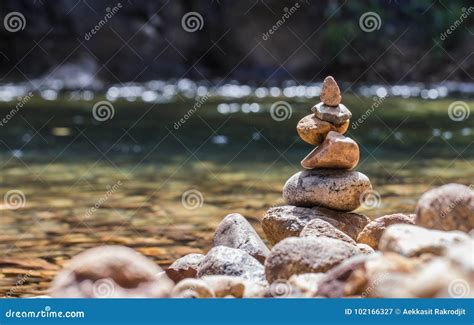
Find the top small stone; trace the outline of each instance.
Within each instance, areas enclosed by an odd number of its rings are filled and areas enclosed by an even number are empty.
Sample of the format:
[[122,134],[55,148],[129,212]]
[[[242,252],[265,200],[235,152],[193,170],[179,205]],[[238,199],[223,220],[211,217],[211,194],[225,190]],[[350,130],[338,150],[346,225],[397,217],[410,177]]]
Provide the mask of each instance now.
[[338,106],[341,102],[341,95],[340,90],[335,80],[332,76],[327,76],[324,80],[320,97],[320,99],[325,105],[330,106]]

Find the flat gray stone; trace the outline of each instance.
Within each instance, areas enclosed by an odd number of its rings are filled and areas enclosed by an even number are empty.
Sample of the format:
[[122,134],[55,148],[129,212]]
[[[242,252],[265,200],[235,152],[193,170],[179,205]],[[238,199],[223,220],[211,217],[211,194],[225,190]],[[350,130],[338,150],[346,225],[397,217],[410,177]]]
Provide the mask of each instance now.
[[312,111],[319,119],[339,125],[343,123],[352,117],[352,115],[348,108],[344,104],[340,104],[334,107],[325,105],[324,103],[320,102],[311,108]]
[[358,208],[361,204],[361,198],[364,193],[372,188],[369,178],[365,175],[359,172],[333,169],[322,169],[316,170],[298,172],[289,179],[284,186],[283,193],[283,198],[287,204],[303,207],[325,207],[331,209],[343,211],[352,211]]

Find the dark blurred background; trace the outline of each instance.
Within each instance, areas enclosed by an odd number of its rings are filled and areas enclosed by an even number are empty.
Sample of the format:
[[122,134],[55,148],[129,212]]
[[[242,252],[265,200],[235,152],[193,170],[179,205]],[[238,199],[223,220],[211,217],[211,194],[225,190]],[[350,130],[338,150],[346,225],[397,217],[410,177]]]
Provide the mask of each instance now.
[[[176,78],[205,79],[215,78],[234,79],[241,81],[269,82],[289,79],[312,80],[328,74],[341,75],[346,80],[395,83],[415,81],[436,82],[447,80],[472,81],[474,74],[473,50],[474,18],[468,17],[443,41],[440,35],[460,17],[473,1],[394,0],[376,1],[299,1],[300,8],[272,35],[265,41],[262,37],[297,1],[241,1],[220,0],[204,1],[122,0],[120,9],[89,41],[84,37],[104,16],[108,10],[118,5],[118,1],[36,0],[2,0],[0,4],[0,17],[11,11],[21,12],[26,18],[27,28],[14,34],[0,28],[0,82],[45,76],[72,80],[82,80],[81,87],[99,80],[106,83]],[[367,11],[377,12],[381,19],[381,28],[369,33],[359,29],[359,17]],[[203,18],[201,29],[188,33],[182,28],[181,19],[187,12],[198,12]]]

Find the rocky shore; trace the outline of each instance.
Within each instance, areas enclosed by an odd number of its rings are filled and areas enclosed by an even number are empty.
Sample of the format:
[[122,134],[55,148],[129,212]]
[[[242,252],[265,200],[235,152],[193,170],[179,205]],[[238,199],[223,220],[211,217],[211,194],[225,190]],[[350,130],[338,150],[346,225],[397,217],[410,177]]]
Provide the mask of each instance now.
[[180,258],[164,270],[131,248],[116,246],[102,246],[88,250],[73,258],[54,280],[50,293],[52,297],[163,297],[190,298],[337,297],[446,297],[459,298],[474,297],[474,194],[472,188],[459,184],[448,184],[428,191],[421,197],[413,214],[394,213],[371,220],[366,216],[352,211],[359,207],[366,192],[373,190],[368,176],[353,170],[359,162],[359,147],[355,141],[343,135],[347,130],[351,113],[341,102],[339,87],[331,76],[324,80],[321,102],[313,107],[312,112],[298,123],[297,132],[304,141],[317,147],[301,161],[304,170],[290,177],[283,188],[284,205],[270,208],[263,217],[261,225],[269,247],[243,215],[235,213],[227,215],[216,228],[213,246],[206,254],[189,254]]

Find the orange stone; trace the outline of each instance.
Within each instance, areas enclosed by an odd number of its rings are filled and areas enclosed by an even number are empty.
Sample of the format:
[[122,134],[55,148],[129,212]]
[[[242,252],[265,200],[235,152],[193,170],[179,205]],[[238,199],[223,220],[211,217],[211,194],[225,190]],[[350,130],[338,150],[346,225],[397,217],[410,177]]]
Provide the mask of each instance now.
[[306,116],[299,121],[297,125],[297,130],[298,134],[302,140],[310,144],[315,145],[321,144],[324,140],[326,136],[330,131],[334,131],[343,134],[346,132],[349,126],[349,120],[346,120],[343,124],[337,125],[317,118],[314,114],[311,114]]
[[336,132],[330,131],[323,143],[306,156],[301,162],[302,167],[306,169],[324,168],[345,169],[353,169],[357,164],[359,160],[359,147],[355,141]]

